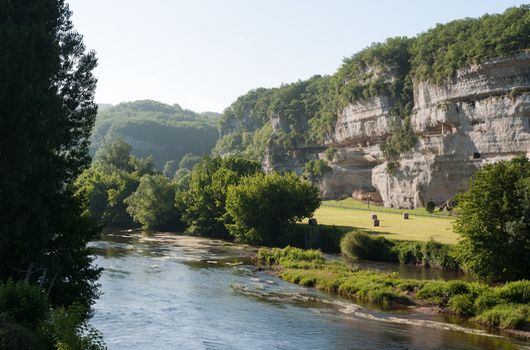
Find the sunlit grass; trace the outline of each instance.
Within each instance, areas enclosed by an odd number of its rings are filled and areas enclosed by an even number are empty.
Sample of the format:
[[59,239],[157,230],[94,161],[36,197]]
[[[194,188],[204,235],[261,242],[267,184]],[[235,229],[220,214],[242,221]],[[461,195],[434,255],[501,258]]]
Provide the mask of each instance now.
[[[452,226],[453,218],[443,217],[431,217],[414,215],[414,211],[410,211],[410,216],[409,220],[404,220],[402,214],[386,212],[370,211],[333,207],[322,205],[315,213],[315,217],[320,224],[332,225],[357,228],[376,235],[381,235],[388,239],[425,241],[434,240],[439,242],[452,244],[457,242],[458,235],[452,231]],[[373,227],[371,216],[372,212],[377,214],[380,221],[380,227]]]

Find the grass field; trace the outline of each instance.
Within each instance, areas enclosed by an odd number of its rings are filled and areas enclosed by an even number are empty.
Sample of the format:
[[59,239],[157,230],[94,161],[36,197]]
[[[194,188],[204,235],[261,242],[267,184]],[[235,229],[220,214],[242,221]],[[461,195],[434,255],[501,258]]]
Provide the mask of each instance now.
[[[456,243],[458,237],[452,230],[452,218],[448,217],[419,216],[414,214],[414,210],[408,211],[411,214],[409,220],[404,220],[402,214],[393,212],[379,211],[375,208],[371,211],[349,208],[335,207],[327,206],[323,204],[315,213],[315,217],[319,224],[333,225],[347,227],[358,228],[370,233],[383,236],[390,239],[427,241],[431,239],[444,243]],[[380,221],[380,227],[373,227],[371,217],[371,213],[376,213]]]
[[424,208],[406,209],[389,208],[375,205],[369,205],[361,201],[350,198],[339,200],[331,200],[323,201],[321,205],[326,206],[341,207],[354,209],[369,210],[376,212],[383,212],[396,213],[400,214],[406,212],[417,215],[425,216],[448,217],[449,215],[448,211],[443,211],[435,210],[434,212],[430,213]]

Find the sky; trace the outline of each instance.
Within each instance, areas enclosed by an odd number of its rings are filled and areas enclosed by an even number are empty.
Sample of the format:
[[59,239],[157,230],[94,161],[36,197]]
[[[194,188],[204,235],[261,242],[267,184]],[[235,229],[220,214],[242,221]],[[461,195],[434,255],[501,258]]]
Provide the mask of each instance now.
[[96,51],[99,63],[94,73],[99,80],[95,98],[98,103],[116,103],[141,99],[152,99],[171,104],[177,103],[183,107],[200,112],[211,111],[221,112],[239,96],[254,88],[277,86],[316,75],[333,74],[344,59],[374,42],[380,42],[392,36],[413,36],[441,23],[465,17],[477,17],[487,13],[500,13],[508,7],[522,5],[526,1],[498,0],[451,0],[437,1],[415,0],[381,0],[359,1],[349,0],[78,0],[67,0],[73,13],[74,27],[83,35],[86,48]]

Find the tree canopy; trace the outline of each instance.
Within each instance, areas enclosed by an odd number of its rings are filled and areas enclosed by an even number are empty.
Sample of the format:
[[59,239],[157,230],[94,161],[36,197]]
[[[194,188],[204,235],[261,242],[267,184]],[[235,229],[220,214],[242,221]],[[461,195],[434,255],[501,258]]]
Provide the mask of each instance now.
[[457,196],[457,207],[458,215],[454,228],[461,236],[459,244],[459,256],[465,269],[482,278],[491,281],[499,281],[523,279],[530,279],[530,161],[524,157],[518,157],[508,161],[503,161],[486,166],[475,174],[469,185],[469,190]]
[[277,245],[284,231],[297,222],[305,218],[312,217],[313,213],[320,205],[320,200],[318,189],[309,182],[302,180],[292,172],[284,175],[274,173],[270,175],[259,174],[241,179],[240,184],[229,186],[226,201],[226,209],[233,222],[226,225],[230,233],[237,241],[271,245]]
[[259,163],[240,158],[218,158],[204,157],[192,170],[187,192],[180,192],[177,196],[177,206],[181,212],[183,222],[187,224],[189,231],[205,236],[228,237],[228,233],[225,226],[227,221],[226,210],[226,196],[229,185],[237,184],[243,177],[253,175],[262,171]]
[[91,151],[94,155],[100,147],[111,142],[115,139],[121,138],[131,145],[133,154],[140,159],[151,155],[156,168],[162,170],[167,161],[173,160],[178,163],[187,152],[201,155],[210,153],[218,137],[216,128],[218,121],[218,115],[212,112],[198,113],[189,110],[183,109],[178,105],[167,105],[153,100],[142,100],[140,101],[128,102],[105,108],[98,113],[94,130],[91,136]]

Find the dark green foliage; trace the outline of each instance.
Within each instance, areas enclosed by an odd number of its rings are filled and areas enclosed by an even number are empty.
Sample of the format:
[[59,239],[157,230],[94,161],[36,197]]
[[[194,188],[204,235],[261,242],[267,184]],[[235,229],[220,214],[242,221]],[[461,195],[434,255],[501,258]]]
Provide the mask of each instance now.
[[303,176],[307,179],[312,182],[316,182],[320,180],[324,175],[333,169],[327,164],[327,162],[321,159],[316,160],[311,160],[305,164]]
[[182,220],[188,227],[188,231],[202,236],[219,237],[227,238],[228,234],[225,225],[229,219],[226,214],[226,201],[227,191],[229,186],[238,184],[241,178],[261,172],[261,167],[259,163],[241,158],[216,158],[204,157],[192,170],[187,190],[177,194],[176,199],[176,204],[182,214]]
[[15,323],[30,329],[36,329],[38,325],[44,321],[48,316],[50,309],[46,295],[38,288],[22,281],[16,283],[10,279],[4,284],[0,282],[0,314],[2,318],[10,322]]
[[345,233],[343,230],[335,226],[321,225],[311,225],[299,223],[295,225],[291,225],[280,233],[279,244],[280,247],[291,246],[308,249],[318,249],[327,253],[340,253],[340,242]]
[[310,183],[301,179],[292,173],[281,175],[274,173],[269,175],[257,174],[255,176],[243,178],[238,185],[229,187],[226,199],[226,211],[233,222],[226,225],[231,235],[238,241],[269,245],[276,245],[280,242],[282,231],[290,229],[296,223],[307,217],[311,217],[320,204],[319,191]]
[[457,208],[458,216],[454,226],[455,231],[461,235],[461,239],[458,245],[458,254],[464,268],[481,278],[490,281],[504,281],[530,278],[530,161],[524,157],[518,157],[508,161],[503,161],[486,166],[477,172],[470,182],[468,191],[460,194],[457,198],[458,203]]
[[10,322],[5,320],[0,317],[0,349],[7,350],[43,350],[47,348],[37,333],[16,323]]
[[455,257],[456,254],[453,246],[432,241],[427,242],[411,241],[403,241],[389,240],[382,237],[372,237],[366,233],[354,231],[346,234],[342,240],[340,245],[342,254],[352,259],[364,259],[380,261],[398,262],[404,264],[411,264],[451,270],[459,270],[460,267]]
[[139,223],[144,230],[170,230],[175,231],[182,228],[180,221],[180,215],[174,205],[176,190],[176,186],[166,177],[157,173],[156,175],[146,175],[141,177],[138,188],[123,202],[127,205],[127,213],[132,217],[135,222]]
[[429,202],[428,200],[425,206],[425,209],[430,213],[434,212],[435,208],[435,202],[430,200]]
[[433,267],[442,269],[453,270],[461,270],[455,256],[456,254],[454,246],[433,241],[424,242],[414,241],[392,241],[394,244],[391,249],[392,253],[396,255],[399,262],[405,264],[410,264]]
[[394,104],[394,108],[390,115],[405,116],[411,113],[412,107],[412,86],[409,74],[410,70],[410,48],[413,40],[405,37],[388,38],[384,43],[376,43],[346,59],[333,78],[337,83],[339,97],[342,107],[351,102],[378,96],[390,97]]
[[470,64],[476,64],[487,58],[501,57],[520,52],[530,47],[530,5],[524,5],[508,9],[503,14],[488,15],[475,19],[469,18],[458,20],[445,24],[440,24],[417,37],[412,48],[412,66],[413,74],[416,79],[429,80],[439,83],[451,79],[457,69]]
[[31,283],[40,283],[49,292],[51,305],[70,304],[75,300],[89,306],[97,294],[96,282],[100,272],[93,265],[86,244],[97,231],[91,222],[82,217],[79,202],[73,198],[73,181],[89,163],[88,141],[98,107],[93,101],[96,79],[91,73],[97,63],[94,52],[86,52],[81,36],[73,28],[68,7],[63,0],[8,1],[0,0],[0,7],[0,105],[0,212],[0,281],[6,281],[9,277],[16,281],[26,279]]
[[96,221],[99,225],[118,226],[122,227],[134,225],[131,217],[127,212],[127,206],[124,202],[137,188],[140,183],[140,179],[145,175],[151,175],[155,173],[153,164],[150,157],[143,159],[137,158],[131,154],[131,147],[121,139],[117,139],[112,142],[101,147],[97,154],[95,162],[79,176],[75,183],[76,187],[76,196],[82,201],[85,215]]
[[122,138],[132,145],[132,152],[136,157],[144,158],[152,154],[153,160],[158,169],[162,169],[167,161],[172,160],[179,162],[185,153],[204,154],[210,153],[218,137],[216,125],[219,120],[217,114],[207,113],[197,113],[183,109],[177,105],[170,106],[156,101],[145,100],[125,103],[105,109],[98,114],[94,131],[91,138],[92,142],[91,147],[92,152],[96,152],[102,145],[118,138]]
[[87,308],[76,303],[71,304],[68,308],[62,307],[52,309],[45,294],[40,288],[22,281],[14,282],[10,280],[4,284],[0,283],[0,349],[13,350],[26,349],[30,350],[47,349],[69,349],[92,350],[105,349],[101,334],[86,323],[87,315]]
[[343,238],[340,245],[342,254],[351,259],[364,259],[382,261],[396,261],[396,257],[391,251],[393,244],[392,242],[382,237],[371,237],[367,234],[362,232],[348,232]]

